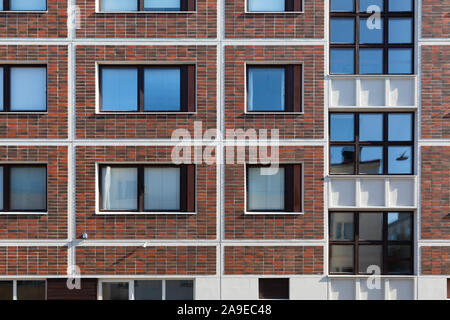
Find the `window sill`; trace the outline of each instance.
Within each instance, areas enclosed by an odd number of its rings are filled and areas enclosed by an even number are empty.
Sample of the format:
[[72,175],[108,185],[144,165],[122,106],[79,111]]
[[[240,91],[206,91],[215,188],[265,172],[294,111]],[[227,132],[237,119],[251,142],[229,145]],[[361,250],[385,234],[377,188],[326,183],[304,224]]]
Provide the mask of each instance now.
[[158,212],[131,212],[125,211],[121,212],[115,211],[96,211],[97,216],[98,215],[195,215],[198,213],[196,212],[183,212],[179,211],[173,212],[174,211],[166,212],[162,211]]
[[244,215],[302,215],[305,213],[303,212],[278,212],[274,211],[260,212],[254,211],[256,212],[250,211],[245,211]]
[[30,212],[16,211],[18,212],[13,211],[10,211],[6,212],[0,212],[0,216],[3,215],[48,215],[48,212]]
[[251,11],[245,10],[245,14],[304,14],[304,11]]
[[103,115],[101,116],[108,115],[194,115],[198,113],[196,112],[176,111],[148,111],[144,112],[130,111],[129,112],[125,111],[106,111],[108,112],[100,111],[96,111],[95,115]]
[[277,111],[249,111],[247,110],[243,113],[246,115],[268,115],[266,114],[275,115],[283,115],[287,116],[292,115],[304,115],[304,112],[295,112]]
[[182,14],[197,13],[197,11],[97,11],[94,13],[99,14],[154,14],[152,13],[161,14],[167,14],[165,13],[174,14]]

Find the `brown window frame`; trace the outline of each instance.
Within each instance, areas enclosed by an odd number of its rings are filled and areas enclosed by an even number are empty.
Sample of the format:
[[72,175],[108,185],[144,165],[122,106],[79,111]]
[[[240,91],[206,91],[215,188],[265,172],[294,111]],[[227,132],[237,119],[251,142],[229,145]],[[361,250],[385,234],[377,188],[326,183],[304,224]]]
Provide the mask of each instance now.
[[[290,296],[289,292],[290,290],[290,278],[258,278],[258,287],[259,299],[284,300],[289,300]],[[274,289],[281,289],[277,292],[274,292]],[[266,289],[269,292],[265,292]]]
[[[1,64],[0,68],[3,68],[3,97],[1,97],[3,100],[3,110],[0,110],[0,114],[3,113],[40,113],[48,111],[48,70],[47,65],[43,64]],[[46,82],[45,89],[46,87],[45,94],[46,97],[45,102],[45,109],[39,110],[11,110],[11,68],[45,68],[46,72]]]
[[447,278],[447,299],[450,299],[450,278]]
[[[329,131],[330,135],[329,150],[329,169],[330,175],[350,175],[346,173],[341,174],[337,173],[331,173],[331,148],[341,146],[351,146],[355,148],[354,157],[354,171],[351,175],[414,175],[415,147],[415,129],[414,112],[363,112],[329,112]],[[383,141],[359,141],[359,114],[383,114]],[[360,148],[365,146],[372,146],[383,147],[383,172],[378,174],[359,173],[359,168]],[[411,125],[411,141],[388,141],[388,114],[412,114]],[[391,146],[409,146],[412,148],[411,157],[411,173],[388,173],[388,148]],[[331,116],[334,114],[354,114],[354,141],[331,141]]]
[[[144,0],[134,0],[137,2],[137,6],[138,10],[132,12],[146,12],[150,13],[154,12],[158,13],[163,12],[161,13],[170,12],[181,12],[192,11],[196,11],[196,0],[180,0],[180,10],[145,10],[144,4]],[[100,1],[100,11],[104,11],[102,9],[102,0],[98,0]],[[108,12],[110,11],[106,11],[104,12]],[[127,12],[129,11],[124,11]]]
[[[330,239],[329,242],[329,258],[328,256],[329,264],[330,274],[343,274],[366,275],[369,273],[359,272],[359,245],[375,245],[382,246],[382,262],[381,275],[412,275],[414,271],[414,214],[410,211],[373,211],[375,212],[367,211],[331,211],[328,216],[329,234]],[[382,240],[365,240],[359,241],[359,214],[382,213],[383,219]],[[393,212],[410,213],[411,223],[411,228],[410,232],[411,236],[411,240],[388,240],[388,214]],[[388,247],[391,245],[410,245],[410,273],[389,273],[388,266]],[[353,214],[353,240],[331,240],[332,225],[331,224],[331,215],[340,213],[348,213]],[[331,272],[331,262],[333,245],[353,246],[353,272]]]
[[[99,72],[99,106],[100,112],[105,113],[178,113],[182,112],[191,113],[196,111],[196,66],[190,64],[188,65],[100,65]],[[180,70],[180,110],[145,110],[144,101],[145,88],[144,81],[144,73],[145,69],[150,69],[153,68],[178,69]],[[128,69],[137,69],[138,75],[138,95],[137,93],[138,101],[138,109],[134,111],[130,110],[103,110],[102,101],[102,81],[103,69],[115,69],[119,68]]]
[[[298,113],[303,112],[303,64],[281,64],[277,65],[251,64],[246,65],[246,94],[247,98],[246,109],[248,113],[279,113],[283,114],[287,113]],[[265,69],[271,68],[276,69],[284,68],[285,74],[285,110],[249,110],[249,91],[250,87],[249,82],[249,73],[250,69],[259,69]]]
[[[184,165],[162,164],[99,164],[98,177],[99,203],[99,212],[134,212],[138,213],[143,212],[195,212],[196,194],[196,165]],[[165,168],[169,167],[176,168],[180,168],[180,210],[175,210],[160,209],[152,210],[145,210],[144,201],[145,182],[144,173],[144,169],[148,167],[158,167]],[[102,198],[103,194],[102,185],[102,167],[125,168],[136,168],[137,170],[137,200],[137,209],[133,210],[108,210],[102,208]]]
[[[397,74],[388,72],[389,63],[388,59],[388,49],[393,48],[405,48],[412,49],[412,56],[411,73],[401,73],[402,75],[413,74],[415,73],[415,64],[414,60],[415,52],[415,15],[414,0],[411,12],[392,12],[388,11],[389,0],[383,0],[383,9],[380,13],[380,16],[383,20],[383,43],[379,44],[360,44],[360,18],[369,18],[374,13],[360,12],[360,0],[355,0],[355,12],[337,12],[331,11],[331,0],[330,1],[330,14],[329,33],[331,36],[331,19],[336,18],[353,18],[355,23],[354,38],[354,44],[339,44],[330,42],[330,57],[332,49],[354,49],[354,70],[353,74],[359,75],[359,66],[360,48],[383,49],[383,72],[380,74]],[[388,36],[389,32],[388,25],[389,18],[412,18],[412,31],[411,29],[412,41],[410,44],[392,44],[388,43]],[[331,63],[328,70],[331,74]],[[369,75],[381,75],[377,73]]]
[[303,10],[303,0],[284,0],[285,4],[285,10],[283,11],[278,12],[264,11],[251,11],[249,10],[250,2],[251,0],[247,0],[247,12],[250,13],[264,13],[266,12],[270,14],[271,13],[279,14],[285,12],[302,12]]
[[[46,164],[19,164],[21,163],[15,164],[0,164],[0,167],[3,168],[3,194],[1,195],[3,198],[3,209],[0,210],[0,213],[5,212],[47,212],[48,210],[48,169]],[[10,169],[14,167],[40,167],[40,168],[44,167],[46,170],[46,176],[45,187],[46,185],[45,193],[46,197],[45,202],[46,205],[44,209],[11,209],[10,206],[11,182]]]
[[[0,12],[4,11],[14,11],[10,9],[11,6],[10,5],[11,0],[2,0],[3,2],[3,10],[0,10]],[[43,12],[48,10],[48,1],[46,1],[46,8],[43,10],[34,9],[26,10],[19,10],[21,11],[28,12],[30,11]],[[15,10],[14,10],[15,13],[17,11]]]
[[272,212],[276,213],[291,212],[297,212],[301,213],[303,209],[303,192],[302,188],[303,174],[303,164],[280,164],[279,167],[284,168],[285,172],[285,179],[284,184],[285,188],[284,199],[285,208],[282,210],[251,210],[249,207],[249,168],[263,168],[268,166],[259,165],[247,164],[246,171],[246,212]]

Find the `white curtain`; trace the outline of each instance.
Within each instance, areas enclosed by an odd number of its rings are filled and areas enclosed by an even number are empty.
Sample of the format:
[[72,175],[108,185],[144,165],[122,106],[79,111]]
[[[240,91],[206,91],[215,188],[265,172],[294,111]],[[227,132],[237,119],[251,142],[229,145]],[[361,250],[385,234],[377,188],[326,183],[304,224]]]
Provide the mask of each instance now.
[[144,203],[145,210],[180,210],[180,168],[170,168],[154,167],[152,168],[145,168],[144,179],[145,186]]
[[284,11],[285,9],[285,0],[249,0],[249,11],[253,11],[258,12],[258,11],[265,12],[263,11],[273,12],[277,12]]
[[24,10],[22,11],[29,10],[46,10],[47,4],[46,5],[47,0],[11,0],[10,3],[10,9],[14,11],[15,10],[19,11]]
[[107,166],[102,168],[102,209],[107,210],[137,210],[137,168],[116,168]]
[[137,11],[138,9],[138,1],[136,0],[102,0],[102,11]]
[[149,9],[156,10],[161,9],[159,10],[170,9],[179,9],[180,7],[180,0],[144,0],[144,5],[145,9]]
[[12,167],[10,171],[10,181],[11,179],[10,188],[10,205],[12,210],[45,210],[46,206],[46,185],[47,181],[46,176],[46,167]]
[[280,168],[276,174],[272,175],[261,175],[261,168],[249,168],[248,175],[248,198],[249,210],[284,210],[284,168]]
[[41,68],[35,67],[13,67],[11,70],[11,110],[39,111],[38,110],[44,111],[46,109],[47,91],[47,72],[45,67]]

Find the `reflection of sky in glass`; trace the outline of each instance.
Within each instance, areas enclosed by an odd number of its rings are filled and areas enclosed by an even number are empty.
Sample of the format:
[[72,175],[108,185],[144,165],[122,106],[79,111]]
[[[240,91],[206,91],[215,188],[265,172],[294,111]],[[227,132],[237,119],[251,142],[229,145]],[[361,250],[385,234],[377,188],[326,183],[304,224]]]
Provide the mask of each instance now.
[[102,109],[109,111],[137,111],[138,91],[138,73],[137,68],[104,68],[102,71]]
[[144,3],[144,10],[161,11],[172,11],[179,10],[180,8],[180,0],[145,0]]
[[331,43],[354,43],[354,26],[355,22],[353,18],[332,18],[330,24],[331,24],[330,29],[331,34],[330,35],[330,39]]
[[280,12],[285,11],[285,1],[283,0],[249,0],[249,11],[254,12]]
[[388,10],[392,12],[394,11],[397,12],[407,12],[412,11],[412,0],[390,0],[389,3]]
[[409,213],[389,212],[388,215],[388,240],[410,240],[411,236],[411,216]]
[[388,27],[389,33],[388,38],[390,43],[412,43],[412,18],[392,18],[387,22],[389,23]]
[[383,114],[360,114],[359,123],[360,141],[382,141],[383,137]]
[[366,12],[368,7],[374,5],[378,6],[380,9],[380,11],[383,11],[383,0],[360,0],[360,11],[362,12]]
[[388,137],[389,141],[412,141],[412,114],[388,114]]
[[133,1],[113,0],[103,0],[102,3],[102,10],[105,11],[136,11],[138,10],[138,6],[137,1]]
[[[376,173],[381,174],[383,171],[383,147],[361,147],[360,156],[360,173],[369,173],[373,174]],[[367,164],[367,162],[374,162],[378,160],[379,161],[375,167],[371,164]],[[375,171],[374,168],[379,170]]]
[[248,91],[249,93],[249,99],[248,103],[250,111],[280,111],[284,110],[285,78],[284,68],[250,68],[248,73],[249,77],[248,83],[249,87]]
[[388,174],[412,174],[412,159],[411,155],[412,151],[412,147],[408,146],[397,146],[393,147],[388,147]]
[[354,114],[331,114],[331,121],[330,126],[331,138],[330,136],[331,141],[354,141]]
[[393,49],[388,49],[388,59],[389,63],[388,70],[390,74],[408,74],[412,73],[412,49],[408,48],[397,48]]
[[46,0],[14,0],[10,1],[10,10],[15,11],[42,11],[46,10],[47,5]]
[[354,10],[354,0],[331,0],[331,11],[351,12],[355,11]]
[[367,23],[368,23],[368,19],[362,18],[360,20],[360,43],[365,44],[369,43],[370,44],[378,44],[383,43],[383,20],[381,17],[380,22],[380,28],[376,29],[374,24],[374,20],[370,20],[369,25],[374,28],[373,29],[369,29]]
[[359,70],[360,74],[379,74],[383,73],[383,49],[360,49],[360,65],[359,63],[360,68]]
[[334,146],[330,148],[331,154],[331,164],[340,164],[344,162],[344,152],[348,152],[349,155],[351,153],[353,156],[354,158],[354,147],[350,146]]
[[180,68],[149,68],[144,70],[144,109],[147,110],[162,111],[160,110],[175,111],[180,110]]
[[331,49],[330,54],[330,72],[333,74],[350,74],[354,73],[354,49],[338,49],[334,48],[336,49]]

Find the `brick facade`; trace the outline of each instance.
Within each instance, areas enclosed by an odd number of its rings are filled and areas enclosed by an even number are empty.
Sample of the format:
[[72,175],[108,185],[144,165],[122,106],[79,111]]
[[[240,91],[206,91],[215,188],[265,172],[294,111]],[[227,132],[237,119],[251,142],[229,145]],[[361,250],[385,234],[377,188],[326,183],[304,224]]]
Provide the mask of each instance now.
[[[193,133],[194,121],[202,121],[203,129],[216,128],[216,93],[217,87],[216,46],[78,46],[77,54],[77,138],[82,139],[90,138],[103,139],[140,139],[145,138],[149,139],[162,138],[169,139],[175,129],[188,129]],[[195,114],[170,114],[166,113],[152,114],[135,113],[129,114],[96,114],[96,62],[119,62],[149,63],[195,63],[197,75],[197,108]]]
[[313,274],[323,274],[324,267],[323,252],[323,247],[277,246],[225,246],[225,275],[290,275]]
[[97,246],[93,247],[77,247],[76,254],[77,263],[81,270],[81,275],[191,275],[212,275],[216,274],[216,247],[210,246],[173,246],[167,247],[163,246],[153,247],[106,247]]
[[422,0],[422,38],[450,38],[450,4],[448,1],[432,0]]
[[450,275],[450,247],[444,247],[434,246],[436,247],[423,246],[421,249],[421,275]]

